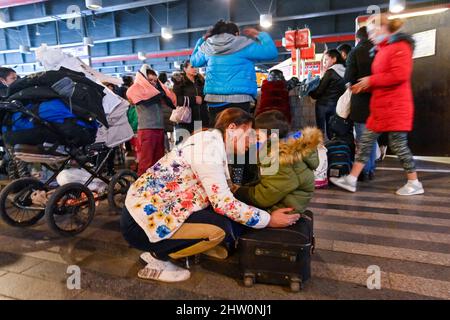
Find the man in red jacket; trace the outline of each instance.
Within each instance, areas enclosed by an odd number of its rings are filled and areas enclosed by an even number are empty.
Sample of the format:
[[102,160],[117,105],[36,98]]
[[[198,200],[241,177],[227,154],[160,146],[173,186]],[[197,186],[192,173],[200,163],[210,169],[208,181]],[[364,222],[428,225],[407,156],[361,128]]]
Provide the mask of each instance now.
[[408,146],[407,135],[412,130],[414,109],[411,85],[411,78],[413,62],[412,58],[414,47],[414,40],[408,35],[398,32],[404,23],[399,19],[388,20],[386,16],[382,14],[379,25],[369,22],[368,29],[370,38],[377,47],[378,51],[372,66],[372,75],[361,79],[351,88],[354,94],[369,91],[373,94],[370,101],[370,115],[367,122],[367,131],[363,134],[352,170],[348,176],[329,179],[332,183],[344,189],[352,192],[356,191],[357,178],[369,159],[374,143],[382,132],[388,132],[390,148],[399,158],[407,175],[408,182],[404,186],[397,190],[396,194],[404,196],[423,194],[424,190],[422,185],[418,180],[412,153]]

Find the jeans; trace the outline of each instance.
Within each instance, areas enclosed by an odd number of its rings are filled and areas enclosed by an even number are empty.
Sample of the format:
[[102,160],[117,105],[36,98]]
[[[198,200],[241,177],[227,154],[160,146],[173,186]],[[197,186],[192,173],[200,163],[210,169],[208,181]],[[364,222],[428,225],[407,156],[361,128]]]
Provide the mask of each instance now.
[[331,131],[329,125],[329,121],[332,116],[336,114],[336,104],[329,104],[327,105],[316,105],[316,124],[319,129],[323,132],[324,136],[326,136],[330,141],[332,138]]
[[[367,163],[366,164],[363,170],[365,174],[373,173],[375,171],[376,165],[376,143],[374,143],[373,148]],[[367,129],[365,124],[363,123],[354,123],[356,135],[356,139],[358,146],[364,133]]]
[[242,109],[247,112],[250,112],[250,102],[245,102],[243,103],[230,103],[224,106],[218,107],[214,107],[208,106],[209,118],[210,124],[210,128],[214,128],[215,123],[217,115],[221,112],[229,108],[236,107]]
[[[408,146],[407,138],[408,134],[407,132],[388,132],[389,148],[397,155],[401,162],[404,169],[408,173],[412,173],[416,171],[415,164],[412,153]],[[372,152],[373,147],[375,143],[381,134],[367,129],[362,136],[361,141],[358,145],[358,152],[356,157],[356,161],[366,164],[368,162]]]
[[237,238],[249,228],[233,221],[225,216],[215,213],[211,207],[193,213],[189,216],[181,227],[173,234],[171,238],[152,243],[147,236],[145,232],[136,222],[125,207],[123,210],[120,223],[122,234],[127,242],[133,247],[139,250],[149,252],[156,258],[161,260],[176,259],[201,253],[210,249],[222,243],[227,247],[228,251],[232,251],[236,245]]

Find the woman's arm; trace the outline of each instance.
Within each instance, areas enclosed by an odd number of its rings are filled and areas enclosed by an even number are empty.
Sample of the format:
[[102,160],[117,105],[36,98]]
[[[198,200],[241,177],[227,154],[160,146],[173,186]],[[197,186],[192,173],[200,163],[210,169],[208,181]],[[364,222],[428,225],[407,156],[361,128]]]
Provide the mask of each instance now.
[[198,178],[207,194],[210,203],[216,213],[223,215],[237,222],[253,228],[263,228],[267,226],[270,221],[270,214],[263,210],[248,205],[236,199],[229,188],[224,165],[225,155],[222,138],[219,136],[213,139],[202,136],[202,141],[194,144],[192,152],[191,168]]
[[202,51],[201,53],[200,47],[204,42],[205,41],[203,37],[198,40],[196,45],[190,58],[191,65],[196,68],[203,67],[206,65],[207,61],[206,57]]
[[410,44],[403,42],[399,42],[401,43],[393,44],[396,48],[392,48],[393,53],[390,57],[389,62],[389,67],[384,70],[388,71],[371,75],[369,78],[369,85],[370,89],[380,87],[390,87],[398,85],[406,81],[411,77],[412,67],[412,50]]
[[244,54],[246,58],[255,61],[268,61],[276,59],[278,55],[278,50],[274,42],[269,34],[265,32],[260,32],[257,37],[257,41],[256,41],[243,50],[243,54]]
[[319,87],[315,90],[309,93],[310,96],[314,99],[318,99],[324,95],[330,83],[331,79],[331,72],[333,71],[327,70],[324,75],[320,82]]

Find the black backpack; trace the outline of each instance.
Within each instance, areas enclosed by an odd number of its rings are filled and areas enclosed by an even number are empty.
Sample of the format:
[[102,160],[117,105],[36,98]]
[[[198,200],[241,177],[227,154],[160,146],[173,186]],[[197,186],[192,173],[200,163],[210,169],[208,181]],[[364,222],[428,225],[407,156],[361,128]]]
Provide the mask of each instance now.
[[344,137],[353,136],[353,121],[337,116],[339,115],[335,115],[330,118],[329,123],[329,128],[331,132],[331,134],[333,138],[344,139]]
[[351,170],[353,161],[352,160],[352,149],[350,145],[346,141],[337,139],[333,139],[326,144],[327,151],[328,165],[328,177],[340,177],[344,175],[348,175]]

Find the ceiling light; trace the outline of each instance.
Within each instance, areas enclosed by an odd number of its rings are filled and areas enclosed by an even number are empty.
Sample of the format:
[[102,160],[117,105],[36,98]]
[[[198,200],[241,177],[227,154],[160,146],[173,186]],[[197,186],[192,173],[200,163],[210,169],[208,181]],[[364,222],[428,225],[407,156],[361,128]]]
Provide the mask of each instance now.
[[391,15],[387,18],[389,19],[393,19],[398,18],[403,19],[417,16],[421,16],[435,14],[441,13],[446,11],[450,9],[448,8],[438,8],[434,9],[424,10],[419,11],[403,13],[401,14]]
[[91,10],[97,10],[102,9],[102,0],[86,0],[85,3],[87,8]]
[[272,15],[270,14],[261,14],[260,17],[260,26],[264,28],[270,28],[272,25]]
[[94,46],[94,42],[92,38],[93,37],[88,36],[87,37],[83,37],[83,44],[86,46],[94,47],[92,46]]
[[172,39],[173,37],[173,30],[171,26],[166,26],[161,28],[161,34],[162,38],[167,39]]
[[142,61],[146,60],[146,57],[144,52],[138,52],[138,59]]
[[389,5],[389,11],[392,13],[397,13],[401,12],[405,9],[406,5],[406,0],[390,0]]

